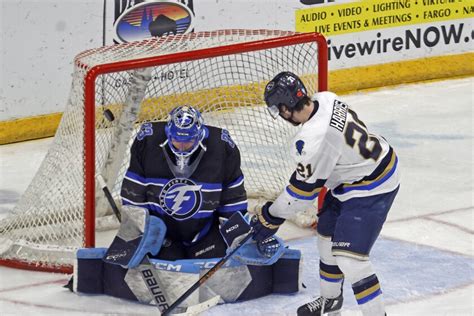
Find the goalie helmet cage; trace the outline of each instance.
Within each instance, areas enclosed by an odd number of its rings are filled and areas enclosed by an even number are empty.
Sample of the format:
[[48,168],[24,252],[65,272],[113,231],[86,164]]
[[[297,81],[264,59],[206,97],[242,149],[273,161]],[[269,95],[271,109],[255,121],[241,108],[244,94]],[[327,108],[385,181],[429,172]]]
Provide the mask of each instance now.
[[120,186],[129,162],[129,149],[143,123],[164,120],[172,107],[190,103],[202,112],[206,124],[227,129],[240,150],[246,188],[249,198],[274,198],[284,187],[293,169],[288,143],[298,129],[280,119],[274,120],[266,113],[263,97],[264,85],[280,71],[292,71],[301,77],[310,93],[327,90],[327,46],[325,38],[321,34],[266,30],[221,30],[209,32],[199,32],[102,47],[86,51],[76,56],[70,96],[51,147],[31,183],[10,215],[0,221],[0,264],[25,269],[71,273],[77,248],[95,246],[96,219],[107,215],[107,204],[103,202],[102,190],[96,185],[95,174],[103,175],[115,198],[119,198]]

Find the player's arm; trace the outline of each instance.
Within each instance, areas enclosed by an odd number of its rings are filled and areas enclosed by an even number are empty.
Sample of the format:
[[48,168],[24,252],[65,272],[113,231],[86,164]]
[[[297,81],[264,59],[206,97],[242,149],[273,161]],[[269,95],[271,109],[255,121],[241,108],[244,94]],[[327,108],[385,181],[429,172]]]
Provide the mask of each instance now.
[[255,239],[262,240],[276,233],[280,225],[287,219],[292,217],[298,212],[313,206],[314,201],[318,196],[325,183],[335,166],[339,158],[339,154],[336,149],[324,142],[322,145],[312,149],[308,148],[306,155],[297,157],[297,166],[295,171],[292,175],[288,185],[273,203],[268,201],[257,214],[256,218],[253,219],[255,230]]
[[311,181],[304,179],[298,179],[300,178],[297,173],[299,171],[295,171],[291,177],[288,185],[285,189],[278,197],[271,206],[269,211],[273,216],[287,219],[293,217],[297,212],[305,210],[313,206],[314,201],[318,198],[319,194],[323,187],[327,179],[315,179]]
[[244,176],[241,170],[241,161],[240,152],[236,144],[232,140],[226,130],[222,130],[223,135],[222,139],[226,142],[226,155],[223,178],[224,178],[220,204],[217,209],[219,216],[228,218],[236,212],[240,212],[244,215],[247,210],[248,205],[247,201],[247,197],[244,185]]
[[257,240],[263,240],[275,234],[279,228],[280,225],[287,219],[293,217],[296,212],[305,210],[312,207],[315,199],[317,198],[327,179],[318,179],[313,183],[303,181],[298,179],[297,172],[296,170],[290,178],[289,184],[281,194],[277,198],[274,202],[269,201],[259,210],[253,220],[253,225],[256,232],[254,238]]
[[146,138],[142,136],[143,128],[138,134],[130,150],[131,157],[129,166],[122,182],[121,192],[122,204],[125,205],[133,205],[143,207],[147,207],[147,197],[146,199],[147,186],[145,178],[145,173],[142,166],[142,157],[146,148]]

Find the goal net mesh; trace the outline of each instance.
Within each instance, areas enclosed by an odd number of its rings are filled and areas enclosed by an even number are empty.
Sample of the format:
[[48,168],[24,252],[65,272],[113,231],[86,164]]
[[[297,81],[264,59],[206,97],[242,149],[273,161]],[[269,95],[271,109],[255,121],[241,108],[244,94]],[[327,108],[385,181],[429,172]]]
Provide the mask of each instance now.
[[[292,137],[298,129],[280,119],[273,120],[266,112],[262,94],[267,81],[281,71],[290,71],[300,75],[310,93],[316,92],[322,80],[318,74],[318,45],[314,40],[268,48],[258,43],[280,38],[290,38],[299,35],[291,32],[259,30],[226,30],[222,31],[194,33],[103,47],[86,51],[76,56],[70,96],[52,145],[33,180],[9,217],[0,221],[0,262],[13,262],[37,269],[69,269],[73,263],[76,248],[92,245],[86,239],[88,227],[85,223],[86,214],[92,212],[98,219],[111,214],[99,188],[95,188],[92,194],[85,189],[90,179],[85,176],[90,165],[86,163],[88,155],[93,160],[92,174],[102,174],[118,202],[121,183],[129,161],[129,149],[142,123],[165,120],[170,110],[177,105],[193,105],[201,111],[206,124],[227,129],[240,150],[246,190],[250,199],[274,199],[284,187],[294,169],[289,146]],[[93,83],[93,93],[86,92],[87,80]],[[86,117],[93,117],[93,126],[88,131]],[[94,210],[87,210],[87,201],[93,200]],[[152,59],[156,61],[144,67],[142,62]],[[250,43],[246,49],[234,44]],[[91,137],[93,147],[84,146]],[[95,228],[100,229],[100,220]],[[113,113],[113,119],[106,114]],[[150,77],[141,75],[146,72]]]

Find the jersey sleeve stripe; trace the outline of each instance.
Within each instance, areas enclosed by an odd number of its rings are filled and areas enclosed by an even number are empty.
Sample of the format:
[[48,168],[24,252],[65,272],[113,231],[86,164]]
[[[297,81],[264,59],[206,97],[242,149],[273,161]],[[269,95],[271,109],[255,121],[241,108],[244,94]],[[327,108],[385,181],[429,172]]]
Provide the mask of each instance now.
[[[159,215],[164,215],[169,216],[168,212],[167,214],[157,203],[146,202],[148,203],[139,203],[143,205],[138,205],[139,206],[145,207],[149,209],[150,211],[158,214]],[[213,212],[212,210],[208,212],[206,211],[200,211],[195,214],[191,217],[191,219],[195,219],[206,218],[213,216]],[[136,203],[132,203],[133,205],[137,205],[137,204]]]
[[217,192],[222,191],[222,188],[218,188],[206,189],[204,188],[205,184],[201,184],[203,185],[203,188],[201,188],[201,192]]
[[226,187],[228,189],[234,188],[239,186],[244,182],[244,178],[243,175],[239,177],[234,181],[228,184]]
[[[146,178],[139,175],[130,171],[127,171],[124,178],[127,180],[143,186],[154,185],[159,186],[163,186],[170,181],[169,179],[159,178]],[[222,190],[222,185],[219,183],[208,183],[200,182],[196,181],[196,184],[202,185],[201,192],[217,192]]]
[[[160,215],[167,215],[167,214],[158,204],[150,202],[141,203],[139,202],[134,202],[130,200],[123,198],[122,197],[122,201],[124,205],[132,205],[142,207],[144,207],[148,209],[152,212],[154,212]],[[200,210],[200,211],[192,216],[192,219],[196,219],[203,218],[211,217],[214,212],[214,210]]]
[[136,202],[122,197],[122,198],[124,205],[133,205],[143,207],[145,207],[151,210],[160,212],[161,214],[163,211],[160,205],[156,203],[150,202]]
[[229,212],[243,210],[247,210],[248,206],[248,203],[246,199],[245,201],[243,201],[235,203],[223,205],[217,208],[217,211],[222,212]]
[[195,181],[197,184],[202,185],[202,191],[206,190],[207,191],[218,191],[222,190],[222,184],[218,183],[208,183]]
[[149,203],[147,202],[138,202],[130,200],[122,196],[122,203],[125,205],[134,205],[136,206],[147,207]]
[[294,172],[291,177],[289,183],[294,187],[302,191],[307,192],[311,192],[317,189],[319,189],[323,187],[326,182],[326,179],[318,179],[313,183],[308,183],[297,179],[296,174],[296,172]]
[[155,185],[162,186],[168,182],[169,180],[161,178],[146,178],[139,175],[130,171],[127,171],[125,175],[125,179],[129,180],[136,183],[143,185],[148,185],[150,184]]
[[317,188],[310,192],[308,192],[301,190],[297,188],[292,185],[288,185],[285,190],[293,197],[303,200],[312,200],[316,198],[321,190],[321,188]]

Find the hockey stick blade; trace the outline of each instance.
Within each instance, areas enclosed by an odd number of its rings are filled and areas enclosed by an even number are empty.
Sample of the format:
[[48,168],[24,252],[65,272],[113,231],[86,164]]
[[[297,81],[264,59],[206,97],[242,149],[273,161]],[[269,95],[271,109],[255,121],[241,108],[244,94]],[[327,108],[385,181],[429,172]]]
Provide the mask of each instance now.
[[[171,314],[173,315],[186,316],[197,315],[207,310],[212,307],[217,305],[220,299],[220,295],[219,295],[212,297],[212,298],[201,303],[190,306],[189,306],[182,311],[180,310],[176,313]],[[180,309],[179,307],[174,310],[176,310]]]

